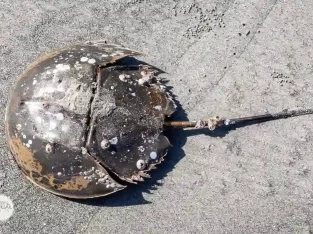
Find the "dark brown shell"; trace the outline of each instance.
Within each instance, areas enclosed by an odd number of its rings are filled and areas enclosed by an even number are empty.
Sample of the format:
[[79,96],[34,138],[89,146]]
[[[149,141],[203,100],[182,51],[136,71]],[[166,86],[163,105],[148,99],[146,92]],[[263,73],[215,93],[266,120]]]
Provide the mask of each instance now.
[[6,133],[10,149],[18,165],[29,180],[40,187],[58,195],[73,198],[90,198],[108,195],[126,187],[114,179],[116,177],[129,182],[141,181],[143,176],[156,164],[160,163],[170,145],[166,137],[162,135],[164,117],[171,115],[176,108],[167,94],[154,79],[153,73],[142,66],[119,66],[115,62],[124,57],[141,55],[141,53],[117,46],[91,42],[90,44],[76,45],[51,52],[39,58],[27,68],[17,81],[9,100],[6,112]]

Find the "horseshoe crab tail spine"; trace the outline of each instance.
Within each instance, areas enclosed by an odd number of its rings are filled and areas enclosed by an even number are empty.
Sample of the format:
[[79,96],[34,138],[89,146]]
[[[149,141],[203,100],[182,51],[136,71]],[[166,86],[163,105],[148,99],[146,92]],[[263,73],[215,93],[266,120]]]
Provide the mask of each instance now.
[[274,120],[300,116],[313,114],[313,109],[307,109],[291,110],[287,109],[277,113],[271,114],[267,114],[245,117],[228,119],[226,118],[221,118],[218,116],[209,119],[205,121],[204,120],[192,121],[169,121],[164,123],[164,127],[185,128],[208,128],[212,131],[219,127],[225,126],[236,125],[243,125],[247,124],[264,122]]

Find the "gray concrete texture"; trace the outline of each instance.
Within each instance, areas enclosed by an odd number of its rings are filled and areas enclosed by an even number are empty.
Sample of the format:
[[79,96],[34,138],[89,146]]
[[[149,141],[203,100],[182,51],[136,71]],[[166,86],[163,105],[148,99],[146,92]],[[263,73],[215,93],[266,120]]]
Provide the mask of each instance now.
[[[69,1],[1,0],[0,5],[0,102],[2,106],[0,113],[3,120],[8,94],[18,75],[38,56],[54,48],[85,41],[105,39],[147,53],[142,60],[167,72],[163,77],[167,77],[182,107],[176,114],[177,119],[204,119],[216,115],[234,117],[280,111],[285,108],[312,107],[313,81],[313,0],[214,0],[192,1],[136,0],[114,1],[86,0]],[[9,221],[1,224],[0,233],[205,233],[313,233],[313,156],[313,123],[311,115],[249,126],[218,134],[211,134],[207,131],[182,131],[171,137],[174,147],[164,161],[146,182],[108,197],[87,202],[75,202],[57,197],[35,187],[23,178],[8,151],[5,140],[3,123],[1,124],[0,151],[0,193],[9,196],[15,204],[15,213]]]

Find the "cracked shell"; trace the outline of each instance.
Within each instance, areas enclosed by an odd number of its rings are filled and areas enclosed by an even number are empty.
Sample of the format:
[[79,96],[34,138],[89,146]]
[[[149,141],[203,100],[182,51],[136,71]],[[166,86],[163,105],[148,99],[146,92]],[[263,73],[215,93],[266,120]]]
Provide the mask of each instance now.
[[13,89],[7,105],[5,120],[5,127],[8,144],[16,162],[23,173],[31,182],[43,189],[60,196],[72,198],[89,198],[105,196],[124,189],[129,182],[135,183],[149,176],[146,172],[162,161],[168,149],[171,145],[166,137],[162,134],[164,118],[171,115],[175,110],[175,105],[165,90],[154,80],[153,71],[146,67],[136,65],[132,66],[118,65],[119,60],[128,56],[138,56],[142,53],[114,45],[109,45],[102,41],[70,46],[50,52],[40,57],[26,69],[18,79]]

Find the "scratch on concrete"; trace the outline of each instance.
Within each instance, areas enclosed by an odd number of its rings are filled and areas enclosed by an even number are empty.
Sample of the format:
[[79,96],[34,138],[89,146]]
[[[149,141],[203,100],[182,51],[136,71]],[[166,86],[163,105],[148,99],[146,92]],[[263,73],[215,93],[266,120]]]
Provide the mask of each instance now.
[[86,223],[87,224],[83,226],[79,232],[80,233],[86,233],[86,232],[88,229],[92,221],[98,213],[99,213],[100,209],[97,209],[90,217]]

